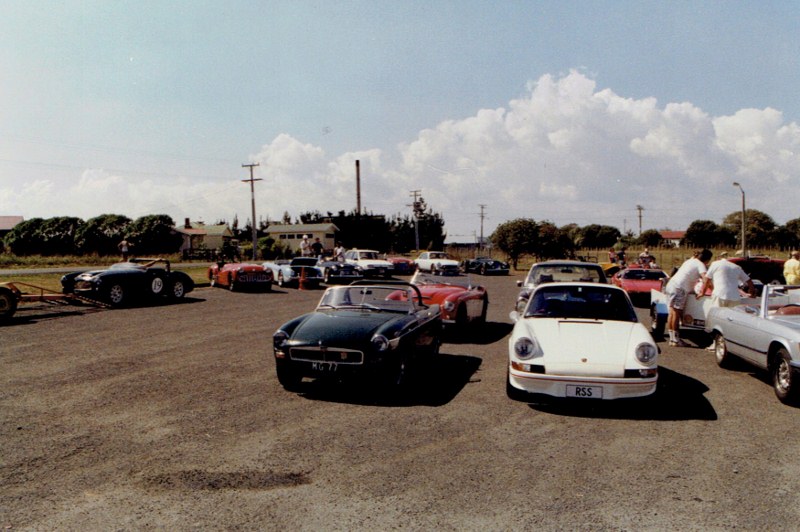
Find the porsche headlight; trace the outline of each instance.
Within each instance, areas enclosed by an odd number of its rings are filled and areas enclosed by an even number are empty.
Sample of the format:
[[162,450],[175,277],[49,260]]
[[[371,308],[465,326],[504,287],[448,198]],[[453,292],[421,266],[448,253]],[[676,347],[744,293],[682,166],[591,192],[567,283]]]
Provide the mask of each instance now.
[[642,343],[636,346],[635,352],[635,356],[637,360],[641,363],[645,365],[649,365],[656,359],[657,353],[657,348],[653,345],[649,343]]
[[375,335],[371,340],[372,345],[375,350],[379,352],[382,352],[388,349],[389,345],[389,340],[385,336],[381,335]]
[[514,344],[514,351],[518,358],[525,360],[533,357],[540,351],[538,345],[534,339],[527,337],[519,337]]

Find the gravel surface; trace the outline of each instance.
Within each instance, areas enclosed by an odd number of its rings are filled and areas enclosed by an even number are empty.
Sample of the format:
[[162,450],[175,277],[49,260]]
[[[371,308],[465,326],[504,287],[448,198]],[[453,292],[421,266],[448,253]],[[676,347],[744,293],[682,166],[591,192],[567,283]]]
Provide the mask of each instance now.
[[285,392],[276,381],[270,335],[283,321],[312,309],[322,292],[282,289],[263,295],[201,287],[181,303],[118,310],[33,306],[20,310],[9,325],[0,327],[0,528],[15,530],[203,529],[334,530],[721,530],[797,530],[800,525],[800,410],[779,404],[764,376],[745,368],[721,370],[703,349],[669,348],[663,342],[659,391],[653,400],[613,404],[587,402],[529,404],[508,400],[504,388],[509,315],[517,290],[513,277],[481,278],[491,294],[488,326],[466,338],[448,334],[441,359],[410,396],[395,399],[379,390],[307,385],[301,394]]

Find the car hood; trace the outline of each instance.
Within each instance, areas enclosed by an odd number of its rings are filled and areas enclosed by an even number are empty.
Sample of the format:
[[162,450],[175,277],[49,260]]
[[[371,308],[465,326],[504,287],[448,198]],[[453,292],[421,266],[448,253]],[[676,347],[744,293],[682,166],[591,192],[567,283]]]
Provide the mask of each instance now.
[[662,284],[661,280],[624,280],[620,280],[620,284],[623,289],[630,292],[641,292],[649,294],[651,289],[656,290],[661,290]]
[[640,342],[653,342],[641,323],[612,321],[573,319],[533,318],[526,320],[529,331],[539,342],[544,353],[543,362],[548,374],[559,375],[579,375],[609,377],[623,377],[626,367],[640,367],[633,362],[633,351]]
[[290,340],[295,345],[309,344],[314,345],[343,346],[359,344],[369,342],[377,330],[394,323],[399,324],[406,319],[409,315],[386,312],[351,310],[334,310],[316,312],[308,315],[306,319],[295,328]]
[[418,286],[423,296],[423,302],[427,304],[434,303],[439,303],[445,300],[449,296],[456,294],[460,294],[466,291],[464,287],[441,285],[425,286]]

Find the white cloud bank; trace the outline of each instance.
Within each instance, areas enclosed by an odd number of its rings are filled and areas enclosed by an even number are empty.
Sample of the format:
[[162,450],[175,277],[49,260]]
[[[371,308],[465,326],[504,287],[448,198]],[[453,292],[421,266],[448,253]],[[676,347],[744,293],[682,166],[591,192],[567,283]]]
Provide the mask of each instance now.
[[[785,122],[777,109],[743,109],[730,116],[712,117],[690,103],[668,103],[660,108],[655,98],[626,99],[608,89],[598,90],[595,81],[574,70],[560,77],[546,75],[530,85],[524,97],[509,101],[507,108],[483,109],[466,118],[444,121],[394,149],[375,149],[329,157],[323,149],[282,133],[250,158],[261,165],[255,169],[257,215],[279,220],[285,210],[294,217],[306,210],[349,211],[356,206],[355,160],[360,159],[362,206],[378,214],[409,213],[410,191],[418,189],[431,207],[444,216],[449,233],[464,241],[480,230],[479,205],[486,205],[486,234],[505,220],[520,217],[583,225],[598,223],[638,230],[637,205],[644,206],[643,228],[684,228],[695,218],[718,221],[740,207],[740,192],[730,184],[738,180],[747,192],[748,206],[771,214],[779,224],[800,216],[800,125]],[[190,178],[167,179],[123,177],[111,171],[87,170],[76,180],[60,182],[45,179],[23,184],[0,183],[0,213],[39,216],[72,215],[87,218],[104,213],[120,213],[131,217],[164,212],[180,222],[184,217],[231,220],[237,212],[241,223],[250,218],[250,190],[240,182]]]

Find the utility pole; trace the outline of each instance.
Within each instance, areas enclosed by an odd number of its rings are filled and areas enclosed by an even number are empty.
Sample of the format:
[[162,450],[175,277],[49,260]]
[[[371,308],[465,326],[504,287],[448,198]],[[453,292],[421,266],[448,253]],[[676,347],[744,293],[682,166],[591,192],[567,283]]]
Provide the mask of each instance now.
[[356,175],[356,201],[357,205],[356,207],[356,211],[357,219],[361,214],[361,198],[360,175],[360,161],[356,159],[355,163]]
[[637,205],[636,208],[638,211],[639,231],[639,236],[641,236],[642,232],[642,212],[644,209],[644,207],[640,205]]
[[480,210],[480,230],[479,251],[479,255],[483,248],[484,236],[484,228],[483,221],[484,223],[485,214],[484,210],[486,206],[485,204],[479,204]]
[[246,183],[250,183],[251,194],[252,220],[251,224],[252,228],[252,259],[257,261],[257,238],[256,217],[254,191],[254,182],[262,180],[261,178],[255,179],[253,175],[253,168],[261,165],[258,163],[253,163],[249,164],[242,164],[242,168],[248,167],[250,171],[250,178],[241,181]]
[[414,215],[415,239],[416,251],[419,251],[420,247],[419,240],[419,236],[418,221],[420,213],[424,211],[424,201],[421,195],[421,190],[413,190],[409,192],[413,198],[413,202],[411,205]]

